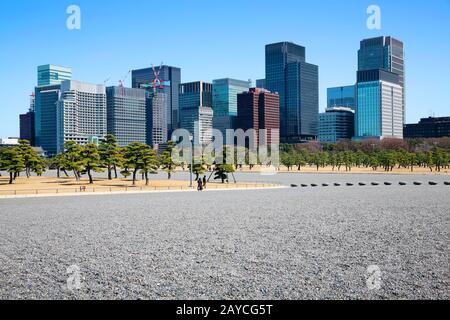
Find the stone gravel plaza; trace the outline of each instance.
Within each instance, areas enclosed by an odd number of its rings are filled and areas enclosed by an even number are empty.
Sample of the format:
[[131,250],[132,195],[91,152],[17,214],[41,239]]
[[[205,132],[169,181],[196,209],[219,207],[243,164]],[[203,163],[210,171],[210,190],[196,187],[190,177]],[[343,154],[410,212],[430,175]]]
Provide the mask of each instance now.
[[[12,199],[0,199],[0,299],[450,299],[450,187],[443,183],[450,180],[449,175],[280,174],[273,176],[240,173],[236,175],[239,181],[277,182],[287,186],[281,189],[181,192]],[[379,271],[378,287],[368,286],[369,266],[375,266]],[[72,289],[67,283],[76,269],[79,284]],[[187,179],[187,174],[177,173],[174,179]],[[437,182],[436,186],[428,185],[429,181]],[[291,188],[290,184],[298,184],[299,188]],[[417,181],[424,182],[419,186],[413,185]],[[383,185],[386,181],[392,182],[391,186]],[[355,186],[345,186],[350,181]],[[339,188],[335,182],[343,183]]]

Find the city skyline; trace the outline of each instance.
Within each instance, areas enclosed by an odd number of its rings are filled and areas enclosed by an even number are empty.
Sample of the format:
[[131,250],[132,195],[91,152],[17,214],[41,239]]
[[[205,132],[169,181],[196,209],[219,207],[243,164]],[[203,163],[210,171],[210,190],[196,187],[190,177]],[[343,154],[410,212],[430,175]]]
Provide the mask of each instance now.
[[[301,9],[296,13],[300,19],[271,24],[271,29],[258,33],[258,26],[262,26],[264,18],[272,15],[271,10],[288,18],[294,16],[292,10],[275,7],[267,8],[268,3],[263,3],[261,13],[249,30],[255,29],[255,36],[225,36],[224,30],[213,25],[206,31],[214,45],[205,50],[195,49],[197,41],[202,41],[203,37],[194,38],[197,22],[189,21],[181,35],[176,35],[177,31],[169,27],[162,28],[142,41],[138,40],[141,31],[130,34],[130,28],[137,25],[142,28],[143,21],[126,27],[130,15],[135,18],[140,16],[139,12],[153,7],[141,1],[135,1],[136,5],[124,6],[99,2],[95,4],[84,1],[77,1],[83,13],[81,30],[69,30],[65,28],[67,0],[49,7],[26,1],[5,5],[2,13],[10,13],[0,20],[0,35],[11,45],[0,53],[2,74],[8,76],[0,78],[0,137],[19,136],[19,114],[27,112],[30,94],[36,84],[36,67],[47,63],[72,67],[73,79],[85,82],[101,84],[107,79],[112,79],[105,85],[114,87],[128,70],[150,67],[151,62],[158,66],[162,60],[165,64],[180,67],[183,71],[182,83],[200,80],[209,82],[218,78],[255,79],[264,78],[264,48],[266,44],[282,41],[291,41],[307,48],[309,61],[319,66],[320,103],[318,108],[322,112],[326,107],[326,88],[354,83],[357,66],[357,50],[362,39],[389,35],[402,40],[405,44],[407,71],[406,95],[407,99],[406,123],[415,122],[430,115],[445,116],[448,109],[448,102],[442,98],[449,80],[436,72],[446,68],[450,63],[445,57],[450,55],[450,44],[445,41],[432,41],[440,38],[444,39],[449,33],[449,10],[442,10],[442,6],[450,8],[449,2],[441,0],[441,9],[437,6],[430,7],[425,4],[392,4],[386,1],[377,2],[382,10],[382,30],[369,30],[366,26],[368,1],[349,1],[344,4],[325,1],[327,10],[320,9],[321,15],[315,15],[315,22],[307,14],[318,11],[320,6],[313,3],[297,2],[290,7]],[[159,11],[172,10],[175,16],[183,16],[183,10],[195,11],[203,2],[198,0],[191,9],[182,4],[171,2],[162,5]],[[222,21],[232,10],[216,4],[202,10],[203,14],[209,13],[208,20],[216,18]],[[66,40],[57,40],[43,43],[32,36],[46,31],[49,37],[64,36]],[[242,3],[233,16],[239,19],[249,4]],[[21,59],[17,52],[30,52],[20,48],[31,47],[33,54]],[[230,27],[233,31],[244,25],[237,19]],[[434,42],[434,49],[423,45],[425,40]],[[339,18],[343,13],[347,14],[344,24]],[[105,15],[95,20],[102,9]],[[110,36],[114,35],[115,43],[110,43]],[[311,28],[302,29],[308,22]],[[216,9],[227,9],[219,14]],[[174,51],[177,46],[186,49]],[[131,87],[130,78],[125,86]],[[74,54],[73,45],[79,48]],[[436,79],[431,83],[424,79]],[[238,53],[240,60],[233,57]],[[140,45],[143,50],[135,50]]]

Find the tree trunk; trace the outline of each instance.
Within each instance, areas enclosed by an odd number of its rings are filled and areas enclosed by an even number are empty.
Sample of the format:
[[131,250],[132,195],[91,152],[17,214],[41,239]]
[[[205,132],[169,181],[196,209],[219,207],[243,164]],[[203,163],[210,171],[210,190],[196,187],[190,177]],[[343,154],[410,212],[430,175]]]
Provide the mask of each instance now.
[[133,186],[136,185],[136,178],[137,170],[136,168],[133,172],[133,184],[132,182]]
[[111,166],[108,166],[108,180],[112,180],[112,173]]
[[60,170],[61,169],[57,168],[57,178],[60,178]]
[[65,169],[61,170],[63,171],[66,177],[70,177],[69,176],[66,170]]
[[118,177],[117,173],[117,169],[116,165],[112,166],[114,167],[115,179],[119,178]]
[[170,180],[172,176],[171,177],[171,173],[169,170],[168,175],[168,180]]
[[89,168],[87,171],[89,178],[89,183],[92,184],[93,184],[93,179],[91,174],[91,170]]
[[13,174],[14,173],[10,172],[10,177],[9,184],[13,184]]
[[149,181],[148,174],[146,171],[145,176],[146,186],[150,185],[149,184]]

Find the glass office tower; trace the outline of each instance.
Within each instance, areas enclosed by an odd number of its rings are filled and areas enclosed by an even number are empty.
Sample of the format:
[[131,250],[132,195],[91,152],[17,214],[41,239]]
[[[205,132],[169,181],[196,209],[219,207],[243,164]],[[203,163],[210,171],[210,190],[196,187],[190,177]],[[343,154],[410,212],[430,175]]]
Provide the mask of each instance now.
[[166,107],[167,105],[168,95],[164,93],[147,93],[146,114],[146,128],[147,132],[146,136],[147,144],[152,146],[158,149],[159,145],[167,143],[168,139],[168,129]]
[[238,110],[237,99],[237,95],[241,93],[249,90],[250,85],[248,81],[244,81],[226,78],[226,79],[213,80],[213,96],[212,101],[214,113],[213,122],[213,127],[221,131],[224,138],[226,135],[226,129],[234,129]]
[[318,121],[319,105],[318,66],[306,63],[305,54],[305,48],[290,42],[273,43],[266,46],[266,89],[272,92],[280,94],[280,136],[282,143],[298,143],[304,141],[317,139],[318,131]]
[[[166,104],[167,102],[167,106],[166,113],[167,111],[168,134],[171,135],[171,132],[179,127],[180,118],[179,111],[179,87],[181,83],[181,69],[176,67],[163,65],[160,71],[160,67],[155,67],[156,73],[160,72],[159,79],[161,82],[161,86],[156,86],[156,92],[160,92],[167,95]],[[144,88],[153,93],[152,82],[156,79],[152,68],[144,68],[146,69],[132,70],[132,88]]]
[[357,98],[358,96],[357,105],[355,126],[356,134],[356,139],[373,138],[381,139],[384,138],[403,138],[402,88],[399,83],[399,75],[382,70],[369,70],[367,71],[358,71]]
[[64,80],[71,80],[72,76],[72,69],[68,67],[58,66],[50,64],[38,66],[38,86],[45,86],[61,84]]
[[332,107],[326,109],[326,112],[319,115],[319,141],[322,142],[335,143],[340,140],[349,140],[353,138],[354,134],[355,112],[353,109],[345,107]]
[[212,139],[213,119],[212,98],[213,84],[201,81],[186,83],[180,85],[180,127],[189,131],[194,138],[195,143],[202,144],[210,142]]
[[350,108],[355,111],[356,107],[356,85],[351,85],[349,86],[333,87],[327,89],[327,108],[339,107],[343,107]]
[[118,86],[106,87],[107,105],[107,133],[112,134],[116,137],[119,145],[123,147],[133,142],[137,142],[146,143],[146,101],[147,91],[143,89],[127,88]]
[[59,98],[61,85],[53,85],[51,86],[43,86],[35,88],[35,137],[36,141],[35,143],[37,147],[41,147],[49,156],[57,154],[57,119],[56,104]]
[[403,116],[402,123],[405,123],[406,104],[405,91],[405,75],[404,52],[404,43],[392,37],[383,37],[385,36],[362,40],[360,44],[360,48],[358,52],[358,71],[365,71],[377,69],[380,69],[394,73],[399,76],[398,84],[402,87],[402,112]]

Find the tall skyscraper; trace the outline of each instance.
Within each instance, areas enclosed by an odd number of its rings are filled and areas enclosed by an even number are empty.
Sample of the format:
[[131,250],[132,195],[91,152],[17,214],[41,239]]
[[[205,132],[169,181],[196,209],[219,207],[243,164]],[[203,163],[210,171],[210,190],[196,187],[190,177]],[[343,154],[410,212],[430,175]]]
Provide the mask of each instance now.
[[[253,141],[254,141],[253,146],[246,146],[255,149],[261,143],[269,145],[272,144],[279,144],[280,140],[279,134],[280,124],[280,105],[279,94],[269,92],[268,90],[257,88],[253,88],[248,91],[238,94],[238,115],[236,129],[241,129],[245,131],[251,129],[255,129],[256,136]],[[260,130],[266,129],[266,135],[262,136]]]
[[[181,83],[181,69],[176,67],[164,65],[161,67],[155,67],[155,72],[150,68],[141,69],[132,71],[132,88],[144,88],[151,92],[156,88],[156,92],[166,93],[167,97],[166,102],[167,104],[166,111],[167,115],[168,131],[169,136],[173,130],[179,128],[180,117],[179,110],[179,87]],[[159,74],[158,79],[156,79],[155,73]]]
[[61,90],[60,97],[57,103],[57,153],[64,151],[64,143],[68,141],[74,141],[81,145],[97,141],[104,138],[107,132],[107,115],[106,88],[102,85],[89,84],[71,80],[72,81],[64,81],[61,85]]
[[306,63],[305,52],[305,48],[290,42],[273,43],[266,46],[266,88],[270,91],[279,94],[280,100],[280,110],[281,142],[288,143],[296,143],[304,141],[316,139],[318,134],[318,123],[319,103],[318,66],[312,64]]
[[403,122],[402,103],[403,91],[397,74],[379,69],[357,72],[357,94],[356,125],[356,139],[373,138],[403,138]]
[[60,95],[61,85],[52,85],[50,86],[35,87],[35,132],[36,146],[41,147],[49,156],[57,154],[57,114],[56,105]]
[[249,81],[244,81],[226,78],[226,79],[213,80],[213,96],[212,101],[214,114],[213,121],[213,127],[216,129],[221,131],[224,138],[226,135],[226,130],[234,128],[238,110],[237,101],[237,94],[248,91],[249,87]]
[[346,107],[330,107],[332,108],[327,108],[325,113],[319,114],[319,142],[325,142],[334,143],[340,140],[351,140],[354,136],[355,112],[352,108]]
[[349,86],[333,87],[327,89],[327,108],[339,107],[343,107],[350,108],[355,111],[356,107],[356,85],[351,85]]
[[72,69],[69,67],[58,66],[50,64],[38,66],[38,86],[43,86],[56,85],[60,84],[64,81],[71,80],[72,76]]
[[180,85],[180,119],[181,117],[180,127],[189,131],[197,144],[202,144],[210,142],[212,139],[213,119],[212,98],[213,84],[201,81],[186,83]]
[[20,126],[20,139],[29,141],[32,146],[35,146],[36,141],[35,140],[35,94],[34,91],[30,97],[30,103],[29,110],[26,114],[22,114],[19,116]]
[[133,142],[137,142],[146,143],[146,96],[149,94],[143,89],[127,88],[119,86],[106,87],[107,105],[107,133],[112,134],[116,137],[120,146],[126,146]]
[[362,40],[360,44],[360,48],[358,52],[358,71],[364,71],[380,69],[394,73],[400,77],[398,83],[402,88],[402,113],[403,117],[402,122],[404,125],[406,112],[405,77],[404,48],[404,43],[390,36],[384,36]]
[[168,95],[164,93],[147,93],[146,122],[147,130],[147,143],[155,148],[157,148],[159,145],[167,143],[168,139],[168,129],[166,108],[167,104]]

